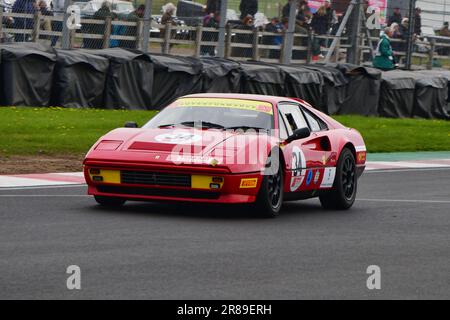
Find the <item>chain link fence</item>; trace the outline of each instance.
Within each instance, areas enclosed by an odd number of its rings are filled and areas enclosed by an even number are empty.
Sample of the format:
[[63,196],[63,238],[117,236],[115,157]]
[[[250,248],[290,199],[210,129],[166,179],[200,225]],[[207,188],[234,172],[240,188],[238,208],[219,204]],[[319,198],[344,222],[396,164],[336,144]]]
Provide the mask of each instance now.
[[[345,0],[332,0],[329,8],[323,0],[306,2],[299,0],[286,1],[252,0],[205,0],[193,1],[181,0],[170,2],[158,0],[93,0],[89,1],[53,0],[0,0],[0,43],[26,41],[43,42],[55,47],[70,48],[100,49],[117,47],[143,50],[151,53],[170,54],[186,56],[216,56],[239,60],[251,60],[281,63],[302,63],[347,61],[359,64],[370,64],[376,52],[381,29],[391,24],[396,32],[392,40],[399,66],[406,66],[406,59],[410,54],[413,64],[429,67],[450,65],[450,37],[445,37],[443,31],[437,35],[429,31],[426,24],[421,26],[422,30],[411,35],[409,31],[409,22],[404,20],[410,9],[411,4],[404,1],[399,9],[403,16],[398,22],[392,22],[397,6],[395,1]],[[414,16],[410,19],[416,30],[420,19]],[[377,22],[374,27],[367,27],[374,16]],[[410,51],[407,45],[410,37],[414,43]],[[426,22],[431,19],[428,14]]]

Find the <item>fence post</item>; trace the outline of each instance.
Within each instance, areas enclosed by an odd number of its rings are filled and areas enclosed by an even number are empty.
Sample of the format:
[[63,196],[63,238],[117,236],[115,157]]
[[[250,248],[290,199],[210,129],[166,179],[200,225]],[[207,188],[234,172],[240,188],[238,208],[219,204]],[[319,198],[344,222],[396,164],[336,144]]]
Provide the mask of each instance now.
[[226,28],[226,32],[225,49],[225,58],[229,59],[231,56],[232,46],[231,48],[232,38],[232,28],[231,24],[227,24]]
[[339,37],[336,46],[334,60],[335,63],[339,62],[340,51],[341,45],[341,37]]
[[258,29],[259,28],[254,28],[253,33],[253,39],[252,54],[252,58],[254,61],[258,61],[260,60],[259,47],[259,37],[260,33]]
[[70,49],[74,48],[75,44],[76,36],[76,30],[70,30]]
[[361,14],[362,12],[360,8],[362,1],[360,0],[356,0],[353,8],[351,18],[350,16],[352,29],[350,30],[349,41],[353,45],[348,49],[347,56],[347,62],[354,64],[358,64],[360,55],[359,51],[360,41],[361,23],[362,19]]
[[[144,22],[142,19],[138,19],[136,23],[136,31],[135,48],[137,48],[143,51],[143,52],[147,52],[148,48],[148,42],[146,47],[145,45],[145,42],[143,38],[143,34]],[[147,50],[146,48],[147,46]]]
[[40,11],[36,11],[34,14],[34,21],[32,37],[32,42],[38,42],[39,38],[40,27],[41,13]]
[[144,19],[142,37],[143,37],[142,42],[142,51],[146,53],[148,52],[148,49],[150,37],[150,33],[152,16],[152,0],[146,0],[145,3]]
[[164,40],[163,47],[163,54],[169,54],[170,50],[171,29],[172,26],[170,22],[168,23],[166,23],[165,28]]
[[105,31],[103,39],[103,49],[109,48],[110,46],[110,40],[112,24],[112,20],[111,16],[107,16],[104,22],[105,26]]
[[195,49],[194,57],[199,58],[201,53],[201,49],[203,30],[203,26],[200,24],[199,24],[196,29]]
[[298,7],[298,0],[293,0],[290,5],[289,21],[288,25],[288,29],[285,33],[285,35],[283,43],[283,48],[281,57],[282,59],[282,63],[286,64],[290,64],[292,57],[293,47],[296,17],[296,10]]
[[307,57],[306,62],[307,64],[311,64],[312,60],[312,51],[313,43],[314,39],[312,30],[310,29],[308,32],[308,36],[307,53]]
[[67,11],[69,7],[72,3],[72,0],[65,0],[64,3],[64,9],[62,25],[61,48],[66,49],[70,49],[70,31],[67,25],[67,21],[69,17],[69,13]]
[[409,15],[409,35],[407,41],[406,59],[405,66],[406,69],[409,70],[411,69],[412,61],[412,57],[414,45],[414,38],[415,16],[415,12],[416,0],[411,0],[410,2]]
[[2,37],[3,27],[3,8],[4,7],[0,6],[0,37]]
[[225,54],[225,36],[226,28],[225,28],[227,20],[227,8],[228,2],[227,0],[223,0],[221,1],[220,12],[219,33],[218,37],[217,56],[221,58],[224,58]]
[[427,69],[430,70],[432,70],[433,66],[433,63],[436,46],[436,39],[434,38],[433,37],[430,41],[429,61],[427,65]]

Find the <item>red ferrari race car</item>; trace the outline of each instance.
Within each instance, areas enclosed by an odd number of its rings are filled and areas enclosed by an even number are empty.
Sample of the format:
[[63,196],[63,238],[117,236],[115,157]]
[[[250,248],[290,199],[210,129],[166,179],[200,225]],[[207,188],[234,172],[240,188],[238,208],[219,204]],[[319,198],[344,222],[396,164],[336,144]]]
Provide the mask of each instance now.
[[365,169],[366,149],[362,136],[355,130],[344,126],[301,100],[268,96],[229,94],[199,94],[181,97],[164,109],[140,129],[135,123],[126,123],[125,128],[115,129],[104,136],[91,148],[84,161],[84,173],[88,186],[88,193],[94,196],[99,204],[107,206],[122,206],[127,200],[148,201],[175,201],[205,203],[223,203],[227,204],[248,203],[253,205],[261,215],[272,217],[278,215],[284,201],[304,199],[318,197],[323,207],[333,209],[349,209],[355,201],[358,179]]

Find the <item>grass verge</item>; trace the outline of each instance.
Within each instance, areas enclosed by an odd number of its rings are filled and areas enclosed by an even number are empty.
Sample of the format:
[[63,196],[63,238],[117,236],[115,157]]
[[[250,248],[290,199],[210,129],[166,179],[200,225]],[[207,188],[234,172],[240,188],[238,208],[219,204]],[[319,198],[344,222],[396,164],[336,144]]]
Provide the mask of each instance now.
[[[136,121],[140,126],[148,121],[156,113],[152,111],[138,111],[82,109],[42,108],[29,108],[1,107],[0,112],[0,156],[4,157],[26,155],[53,155],[82,156],[98,138],[113,128],[121,127],[127,121]],[[337,120],[348,126],[358,129],[364,136],[369,152],[436,151],[450,151],[450,121],[407,119],[391,119],[355,116],[335,116]]]

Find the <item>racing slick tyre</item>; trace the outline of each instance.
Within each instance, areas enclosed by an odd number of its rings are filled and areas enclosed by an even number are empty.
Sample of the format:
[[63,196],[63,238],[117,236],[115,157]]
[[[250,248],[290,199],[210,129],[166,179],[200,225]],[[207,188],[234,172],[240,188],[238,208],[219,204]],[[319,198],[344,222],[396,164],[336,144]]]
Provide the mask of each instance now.
[[110,197],[104,196],[94,196],[96,202],[102,206],[109,207],[119,207],[125,204],[126,200],[121,198]]
[[[256,205],[258,212],[262,217],[269,218],[273,218],[279,215],[282,206],[284,194],[283,185],[284,187],[283,171],[281,165],[281,163],[277,163],[275,167],[275,172],[271,172],[271,169],[266,170],[266,174],[264,175],[261,187],[256,201]],[[269,160],[269,168],[270,166],[270,158]]]
[[331,190],[319,196],[322,207],[326,209],[330,209],[345,210],[351,208],[356,199],[357,187],[356,162],[353,153],[348,148],[344,148],[340,156],[337,164],[335,181]]

